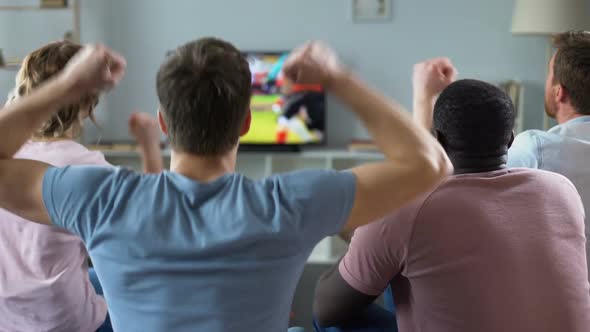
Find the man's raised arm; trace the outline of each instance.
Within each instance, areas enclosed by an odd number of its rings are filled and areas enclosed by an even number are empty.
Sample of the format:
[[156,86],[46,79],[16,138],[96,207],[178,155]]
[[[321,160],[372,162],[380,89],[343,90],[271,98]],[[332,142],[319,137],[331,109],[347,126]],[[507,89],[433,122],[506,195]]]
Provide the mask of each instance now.
[[146,113],[133,113],[129,119],[129,128],[130,132],[135,138],[138,144],[138,149],[142,160],[144,173],[161,173],[164,169],[160,145],[160,132],[157,121],[155,118]]
[[443,149],[426,129],[413,123],[410,117],[399,104],[374,91],[341,65],[334,52],[319,42],[311,42],[294,53],[285,65],[285,73],[296,82],[321,84],[342,101],[358,116],[386,157],[384,162],[357,167],[351,170],[356,176],[356,193],[354,203],[345,230],[351,230],[375,220],[413,200],[420,194],[431,189],[440,181],[452,172],[452,166]]

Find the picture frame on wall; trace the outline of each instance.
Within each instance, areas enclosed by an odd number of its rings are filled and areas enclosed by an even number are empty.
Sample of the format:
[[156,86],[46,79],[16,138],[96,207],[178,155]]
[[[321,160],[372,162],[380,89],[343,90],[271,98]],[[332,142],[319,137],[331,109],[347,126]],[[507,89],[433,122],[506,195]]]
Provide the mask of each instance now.
[[392,0],[351,0],[352,20],[356,23],[382,23],[390,21],[392,17]]

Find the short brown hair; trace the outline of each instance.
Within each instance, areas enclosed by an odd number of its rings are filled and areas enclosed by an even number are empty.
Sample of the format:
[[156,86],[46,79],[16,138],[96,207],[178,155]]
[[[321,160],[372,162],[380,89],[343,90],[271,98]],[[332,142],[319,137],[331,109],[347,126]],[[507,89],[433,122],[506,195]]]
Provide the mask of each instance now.
[[559,83],[565,88],[569,95],[573,106],[579,114],[590,115],[590,33],[583,31],[571,31],[564,33],[558,34],[553,37],[553,45],[557,50],[554,63],[554,81]]
[[[15,96],[23,96],[29,94],[41,84],[54,76],[62,70],[73,56],[83,47],[81,45],[64,40],[50,43],[38,49],[27,55],[23,61],[21,68],[16,78],[16,87]],[[69,105],[61,109],[35,133],[35,137],[60,137],[70,129],[77,125],[76,129],[81,129],[81,123],[80,112],[84,109],[88,109],[88,116],[94,121],[92,112],[98,101],[98,95],[91,94],[84,97],[76,104]],[[79,131],[73,135],[80,135]]]
[[241,128],[249,110],[251,94],[251,75],[248,63],[242,53],[228,42],[214,38],[203,38],[186,44],[171,53],[161,66],[157,75],[157,91],[162,113],[168,128],[169,140],[173,147],[179,151],[202,155],[219,155],[231,150],[238,142]]

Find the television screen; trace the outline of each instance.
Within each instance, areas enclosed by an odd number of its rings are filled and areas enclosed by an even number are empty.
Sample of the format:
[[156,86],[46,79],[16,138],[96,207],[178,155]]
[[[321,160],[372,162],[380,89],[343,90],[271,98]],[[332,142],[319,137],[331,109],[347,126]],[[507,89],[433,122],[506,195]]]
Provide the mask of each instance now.
[[289,52],[247,52],[245,55],[249,63],[252,76],[252,97],[251,102],[252,120],[250,132],[240,139],[241,144],[250,145],[292,145],[315,144],[323,143],[325,136],[325,94],[322,86],[296,84],[285,77],[282,69]]

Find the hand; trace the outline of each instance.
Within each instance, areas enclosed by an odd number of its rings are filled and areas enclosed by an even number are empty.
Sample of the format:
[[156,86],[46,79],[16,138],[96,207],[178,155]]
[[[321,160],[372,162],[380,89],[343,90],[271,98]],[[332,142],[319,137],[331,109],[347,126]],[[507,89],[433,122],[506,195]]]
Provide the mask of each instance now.
[[286,61],[284,67],[284,72],[288,79],[296,83],[303,84],[319,84],[329,89],[335,81],[346,75],[346,70],[340,62],[336,53],[329,46],[317,41],[312,41],[305,44],[294,51]]
[[429,131],[432,129],[433,113],[434,105],[436,100],[442,91],[452,83],[457,78],[457,71],[448,58],[436,58],[414,65],[413,86],[414,91],[413,98],[413,116],[415,121]]
[[117,84],[124,76],[126,67],[126,60],[120,55],[102,45],[88,45],[81,49],[68,63],[62,72],[60,78],[67,82],[71,93],[76,95],[75,97],[90,93],[98,93],[111,88]]
[[145,147],[155,147],[160,148],[160,132],[157,120],[149,114],[145,113],[139,113],[135,112],[130,116],[129,121],[129,130],[131,134],[137,141],[140,146]]
[[431,100],[437,98],[448,85],[455,81],[458,73],[449,58],[436,58],[419,63],[414,66],[413,80],[414,96],[420,98]]

